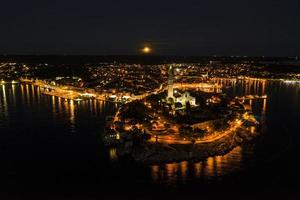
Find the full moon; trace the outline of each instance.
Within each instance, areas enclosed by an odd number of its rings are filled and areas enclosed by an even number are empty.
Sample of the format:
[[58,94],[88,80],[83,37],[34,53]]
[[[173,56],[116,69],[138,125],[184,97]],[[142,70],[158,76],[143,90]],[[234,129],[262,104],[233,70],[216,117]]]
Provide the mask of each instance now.
[[151,48],[147,46],[143,48],[142,51],[143,53],[147,54],[151,52]]

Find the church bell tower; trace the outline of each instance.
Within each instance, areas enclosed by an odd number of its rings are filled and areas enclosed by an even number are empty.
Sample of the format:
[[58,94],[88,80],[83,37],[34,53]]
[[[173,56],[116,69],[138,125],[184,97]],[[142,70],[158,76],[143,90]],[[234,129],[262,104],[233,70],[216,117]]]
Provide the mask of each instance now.
[[174,100],[173,89],[173,75],[174,73],[172,65],[171,65],[168,70],[168,81],[167,92],[168,92],[167,96],[167,100],[170,101],[171,99]]

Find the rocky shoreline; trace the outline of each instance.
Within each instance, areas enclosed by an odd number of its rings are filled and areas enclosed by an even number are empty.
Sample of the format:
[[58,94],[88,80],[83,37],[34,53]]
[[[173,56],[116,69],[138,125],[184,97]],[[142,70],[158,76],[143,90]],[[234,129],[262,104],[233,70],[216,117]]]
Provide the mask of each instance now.
[[244,129],[241,129],[234,134],[220,139],[214,142],[202,144],[175,144],[169,145],[161,143],[145,143],[137,145],[133,145],[130,149],[122,147],[118,148],[117,152],[121,156],[126,154],[131,156],[135,161],[141,163],[154,164],[165,163],[178,162],[187,160],[192,161],[201,161],[213,156],[224,155],[243,143],[248,142],[254,139],[257,135],[257,133],[251,133]]

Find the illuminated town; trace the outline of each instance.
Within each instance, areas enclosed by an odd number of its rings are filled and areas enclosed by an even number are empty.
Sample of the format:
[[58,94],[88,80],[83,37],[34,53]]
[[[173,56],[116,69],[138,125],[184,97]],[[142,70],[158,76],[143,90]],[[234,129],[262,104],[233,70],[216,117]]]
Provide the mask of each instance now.
[[[243,161],[249,152],[252,154],[254,145],[258,145],[266,137],[270,126],[270,113],[281,107],[281,98],[273,99],[279,88],[282,92],[293,91],[291,101],[295,101],[293,106],[298,105],[297,98],[300,93],[300,70],[294,67],[298,62],[294,59],[270,62],[260,58],[233,58],[229,63],[228,58],[201,58],[199,62],[181,61],[163,63],[145,55],[144,60],[150,59],[150,63],[135,64],[137,58],[132,58],[126,61],[88,62],[81,64],[64,64],[28,62],[0,62],[0,108],[3,125],[7,119],[16,120],[25,113],[29,112],[22,121],[27,121],[26,126],[38,127],[37,136],[49,133],[43,145],[50,144],[52,151],[57,152],[56,156],[60,163],[69,158],[64,155],[60,157],[61,152],[70,148],[76,152],[76,157],[89,149],[89,145],[80,146],[89,140],[94,152],[100,153],[96,171],[103,165],[102,159],[107,157],[106,163],[111,169],[108,179],[116,173],[125,174],[134,166],[134,170],[127,176],[134,177],[137,171],[146,167],[154,185],[166,184],[174,185],[192,179],[210,179],[217,180],[221,177],[231,176],[242,168]],[[61,138],[66,138],[60,148],[50,143]],[[25,151],[32,137],[25,137]],[[275,153],[282,142],[281,135],[274,151]],[[151,49],[141,49],[143,54],[149,54]],[[115,170],[114,165],[119,165],[123,170]],[[23,126],[19,126],[20,133],[25,133]],[[280,106],[271,107],[275,100]],[[45,123],[55,128],[44,128]],[[267,144],[263,152],[267,152],[269,147]],[[15,112],[20,112],[17,117],[13,117]],[[285,66],[284,71],[277,66]],[[279,115],[280,122],[285,120]],[[73,139],[80,138],[80,143]],[[293,113],[297,113],[297,107]],[[280,129],[280,133],[285,131]]]
[[300,199],[300,136],[299,132],[300,108],[300,0],[275,1],[271,0],[226,1],[222,0],[193,1],[171,0],[91,1],[14,0],[1,2],[0,61],[0,119],[1,185],[0,200],[30,199],[49,200],[93,200],[100,199],[137,200],[164,199],[197,200]]
[[[238,64],[228,64],[216,61],[210,61],[206,64],[162,64],[152,65],[107,63],[93,64],[85,64],[76,75],[70,76],[70,72],[55,72],[55,68],[59,67],[46,64],[30,65],[23,63],[1,63],[0,72],[2,77],[1,84],[21,84],[22,87],[30,85],[37,88],[41,94],[53,96],[61,101],[65,101],[72,105],[85,101],[105,101],[115,103],[117,107],[117,111],[114,115],[106,117],[103,138],[103,142],[108,148],[117,147],[115,152],[118,156],[129,155],[139,162],[156,163],[189,160],[203,160],[210,156],[223,155],[242,143],[254,139],[260,132],[263,122],[252,113],[252,104],[257,101],[261,102],[263,112],[265,112],[268,99],[266,92],[266,80],[280,81],[287,84],[298,84],[300,79],[300,73],[279,73],[269,72],[263,67],[256,67],[257,71],[253,70],[254,65],[242,63]],[[229,86],[239,82],[244,82],[250,90],[245,96],[232,96],[226,92]],[[258,93],[251,94],[250,89],[255,89],[262,88]],[[146,53],[151,49],[142,49]]]

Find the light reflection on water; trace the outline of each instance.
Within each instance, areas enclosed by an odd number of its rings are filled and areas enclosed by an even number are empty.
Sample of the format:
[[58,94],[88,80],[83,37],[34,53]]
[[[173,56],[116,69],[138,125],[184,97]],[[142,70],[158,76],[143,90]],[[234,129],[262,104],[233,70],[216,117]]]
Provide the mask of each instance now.
[[68,122],[70,133],[76,133],[76,121],[78,109],[81,108],[83,112],[87,111],[93,116],[104,117],[106,111],[110,113],[115,109],[110,109],[111,105],[104,103],[106,102],[95,100],[91,100],[80,102],[76,102],[73,100],[69,100],[54,96],[50,96],[42,94],[40,87],[32,85],[26,84],[3,84],[0,88],[0,116],[4,116],[0,120],[6,118],[8,119],[8,116],[11,111],[19,111],[23,110],[29,113],[32,112],[40,112],[39,108],[46,109],[48,103],[50,106],[50,113],[46,113],[46,115],[52,113],[53,120],[62,122],[63,121]]
[[16,85],[13,84],[12,87],[12,99],[14,106],[16,102],[16,96],[15,92],[16,88]]
[[26,93],[26,97],[28,105],[32,104],[31,103],[30,99],[29,86],[27,83],[25,86]]
[[52,101],[51,99],[52,103],[52,112],[54,119],[56,116],[56,103],[55,96],[52,96]]
[[232,79],[214,78],[214,82],[219,84],[223,86],[224,87],[232,87],[232,89],[234,93],[239,92],[242,90],[243,90],[243,95],[255,94],[260,95],[266,94],[267,80],[253,79],[240,80]]
[[[153,181],[158,182],[164,182],[171,185],[178,182],[183,183],[187,180],[196,177],[200,179],[215,179],[222,176],[226,175],[234,171],[242,170],[243,154],[247,154],[247,158],[251,157],[253,152],[243,152],[243,147],[239,146],[223,156],[219,156],[209,157],[206,161],[196,162],[189,162],[185,161],[177,163],[173,163],[162,165],[150,165],[151,175]],[[244,81],[233,79],[215,79],[215,82],[229,88],[225,89],[230,94],[234,96],[255,95],[261,96],[266,94],[267,80],[248,80]],[[262,123],[264,124],[265,117],[267,110],[268,99],[251,99],[247,101],[251,106],[255,115],[261,116]],[[254,132],[254,130],[250,128],[250,131]]]
[[[12,85],[10,84],[0,85],[0,129],[1,135],[10,134],[12,129],[10,125],[14,120],[19,127],[12,127],[21,133],[22,126],[26,127],[29,131],[37,129],[37,134],[44,134],[55,135],[56,140],[65,142],[59,138],[66,132],[70,135],[76,133],[89,134],[89,131],[94,131],[100,135],[103,129],[105,117],[113,113],[116,105],[110,105],[106,102],[93,100],[80,102],[66,101],[62,98],[43,95],[38,87],[24,84],[20,84]],[[268,94],[268,100],[253,100],[252,105],[254,113],[266,118],[268,123],[272,123],[273,130],[282,126],[279,122],[283,121],[288,124],[287,128],[295,127],[298,122],[300,110],[299,102],[300,98],[300,86],[288,85],[277,82],[256,81],[223,81],[227,86],[234,85],[234,88],[228,90],[234,95],[255,94],[261,95]],[[245,160],[252,159],[253,149],[244,148],[244,146],[235,148],[229,153],[223,156],[218,156],[209,158],[205,161],[199,162],[187,162],[173,163],[162,165],[150,165],[149,174],[154,182],[165,182],[169,184],[184,182],[194,178],[205,179],[215,179],[231,173],[235,171],[243,170]],[[109,152],[110,160],[114,162],[122,162],[117,157],[116,150],[112,149]],[[48,128],[50,133],[43,133],[44,127]],[[90,127],[88,120],[95,121]],[[274,152],[277,152],[278,146],[276,142],[275,148]],[[282,135],[279,135],[280,140],[279,144],[281,144]],[[30,128],[31,124],[35,124],[36,127]],[[35,116],[35,122],[32,121],[32,116]],[[291,134],[297,129],[292,129]],[[272,149],[266,146],[267,150]],[[52,129],[52,125],[57,126]],[[19,140],[16,136],[15,141]],[[98,124],[97,128],[94,127]]]
[[117,149],[115,148],[110,148],[109,151],[109,157],[110,161],[114,162],[118,160]]
[[75,110],[74,101],[72,100],[71,99],[69,104],[70,112],[70,118],[71,128],[72,132],[75,132],[74,128],[75,130]]
[[2,107],[1,105],[2,110],[1,108],[2,112],[0,113],[3,113],[3,117],[6,118],[8,117],[8,106],[7,101],[6,90],[5,85],[2,85],[2,98],[3,96],[2,101]]
[[150,165],[151,175],[152,179],[156,182],[161,183],[166,183],[172,185],[178,182],[183,183],[188,180],[195,178],[206,179],[213,179],[217,177],[225,175],[235,170],[239,169],[241,164],[242,158],[242,147],[238,146],[231,151],[227,154],[223,156],[219,156],[211,157],[207,158],[207,160],[198,162],[188,161],[177,162],[165,164],[157,165]]

